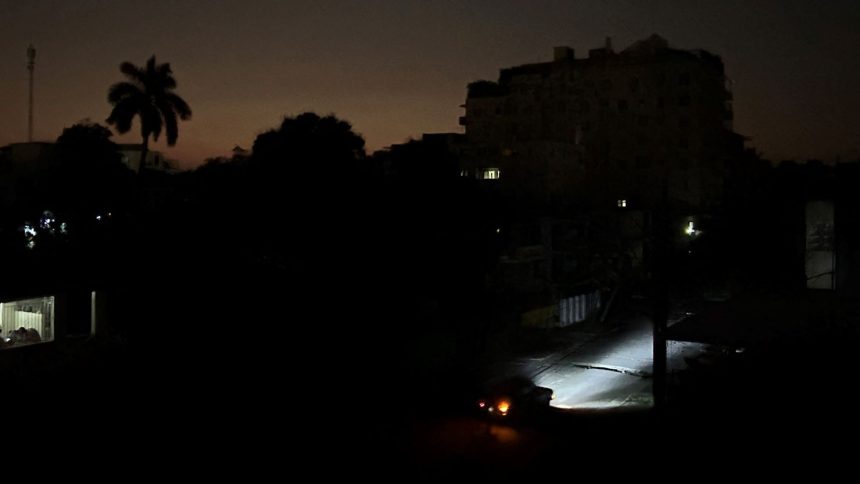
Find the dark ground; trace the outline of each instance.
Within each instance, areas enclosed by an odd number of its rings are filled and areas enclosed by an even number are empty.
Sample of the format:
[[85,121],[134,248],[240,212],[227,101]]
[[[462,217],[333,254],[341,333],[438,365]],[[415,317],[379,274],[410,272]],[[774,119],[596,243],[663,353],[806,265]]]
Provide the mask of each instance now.
[[[464,402],[471,381],[464,373],[411,367],[410,342],[419,336],[411,330],[385,334],[385,314],[376,328],[357,316],[335,333],[300,327],[260,327],[253,331],[234,329],[237,318],[266,317],[244,311],[246,298],[223,295],[222,304],[171,313],[163,307],[142,309],[137,318],[154,321],[186,318],[214,331],[158,330],[179,327],[160,323],[151,331],[113,332],[86,339],[75,339],[2,352],[5,433],[60,439],[70,455],[82,451],[146,462],[153,451],[163,460],[203,469],[253,465],[253,472],[266,468],[271,459],[338,474],[349,468],[370,475],[404,471],[409,477],[456,476],[463,472],[499,475],[570,472],[571,467],[603,470],[608,475],[680,461],[698,463],[708,469],[767,461],[763,454],[821,456],[840,451],[838,443],[851,439],[860,427],[853,386],[860,369],[855,357],[857,339],[852,301],[738,298],[731,311],[752,314],[751,301],[795,315],[794,329],[749,339],[744,351],[701,363],[672,381],[669,406],[661,412],[558,413],[513,424],[490,424],[471,415]],[[275,294],[248,293],[246,297],[275,298]],[[95,444],[80,447],[72,442],[94,439]],[[190,288],[186,296],[192,300],[203,295]],[[323,457],[336,465],[310,464]],[[344,316],[342,310],[330,309],[329,315]],[[726,314],[731,306],[719,307],[716,313]],[[272,299],[283,307],[289,299]],[[361,314],[361,306],[344,304]],[[191,458],[191,447],[203,457]]]

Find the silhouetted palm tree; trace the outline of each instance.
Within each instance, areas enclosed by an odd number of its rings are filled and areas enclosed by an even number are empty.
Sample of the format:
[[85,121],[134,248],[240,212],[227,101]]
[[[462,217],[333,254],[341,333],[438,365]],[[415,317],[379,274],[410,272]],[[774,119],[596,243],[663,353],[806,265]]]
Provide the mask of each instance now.
[[147,61],[145,69],[124,61],[120,66],[120,70],[130,81],[113,84],[109,89],[108,100],[113,106],[112,112],[105,122],[114,125],[120,134],[130,131],[133,117],[139,116],[143,141],[141,153],[140,172],[143,168],[148,152],[148,144],[150,135],[157,141],[163,127],[166,132],[168,146],[175,145],[178,135],[177,117],[183,121],[191,118],[191,110],[187,103],[179,96],[173,92],[177,84],[173,76],[169,63],[157,64],[154,55]]

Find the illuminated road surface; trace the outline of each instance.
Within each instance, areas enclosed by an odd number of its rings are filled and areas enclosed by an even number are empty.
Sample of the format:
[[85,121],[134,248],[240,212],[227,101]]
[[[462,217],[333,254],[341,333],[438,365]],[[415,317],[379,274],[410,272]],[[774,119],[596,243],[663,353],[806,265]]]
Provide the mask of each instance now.
[[[652,390],[652,329],[649,321],[643,319],[633,322],[623,330],[596,338],[568,351],[548,356],[530,372],[535,384],[553,389],[556,395],[553,406],[566,409],[590,409],[650,407],[653,403]],[[670,342],[668,349],[668,371],[676,371],[685,367],[684,357],[691,357],[705,352],[705,345],[694,343]]]

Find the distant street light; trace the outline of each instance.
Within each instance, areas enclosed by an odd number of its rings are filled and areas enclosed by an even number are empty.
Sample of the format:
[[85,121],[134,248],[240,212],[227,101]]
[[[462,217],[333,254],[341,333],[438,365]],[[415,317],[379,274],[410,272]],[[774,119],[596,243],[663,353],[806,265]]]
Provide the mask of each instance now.
[[685,232],[687,236],[693,237],[697,235],[701,231],[699,231],[695,228],[694,223],[693,221],[689,221],[687,227],[685,228]]

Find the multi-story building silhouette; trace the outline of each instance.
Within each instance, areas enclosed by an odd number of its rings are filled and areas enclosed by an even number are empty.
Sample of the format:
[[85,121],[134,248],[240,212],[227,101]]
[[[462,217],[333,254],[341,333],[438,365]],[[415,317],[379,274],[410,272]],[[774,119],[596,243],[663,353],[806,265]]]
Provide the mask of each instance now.
[[608,40],[604,48],[590,50],[587,58],[577,58],[570,47],[555,47],[553,61],[502,69],[498,81],[479,81],[469,84],[464,116],[460,120],[465,129],[468,147],[462,159],[462,175],[493,180],[516,198],[518,205],[542,212],[556,212],[570,206],[606,206],[645,207],[653,205],[665,190],[668,199],[693,213],[720,203],[727,162],[743,152],[743,138],[732,131],[732,93],[720,57],[702,50],[681,50],[669,47],[665,39],[654,35],[616,53]]
[[480,179],[505,202],[493,216],[502,221],[497,230],[503,246],[498,272],[492,282],[504,292],[520,294],[524,320],[537,318],[539,324],[564,322],[562,302],[591,294],[592,287],[613,288],[621,279],[647,277],[653,265],[654,215],[667,217],[674,228],[664,241],[687,252],[686,245],[701,234],[698,223],[723,202],[729,167],[744,156],[743,137],[733,132],[732,94],[721,57],[702,50],[682,50],[669,47],[666,40],[654,34],[616,53],[610,41],[579,59],[570,47],[555,47],[552,61],[502,69],[497,81],[479,81],[469,84],[462,123],[466,134],[460,150],[460,175]]

